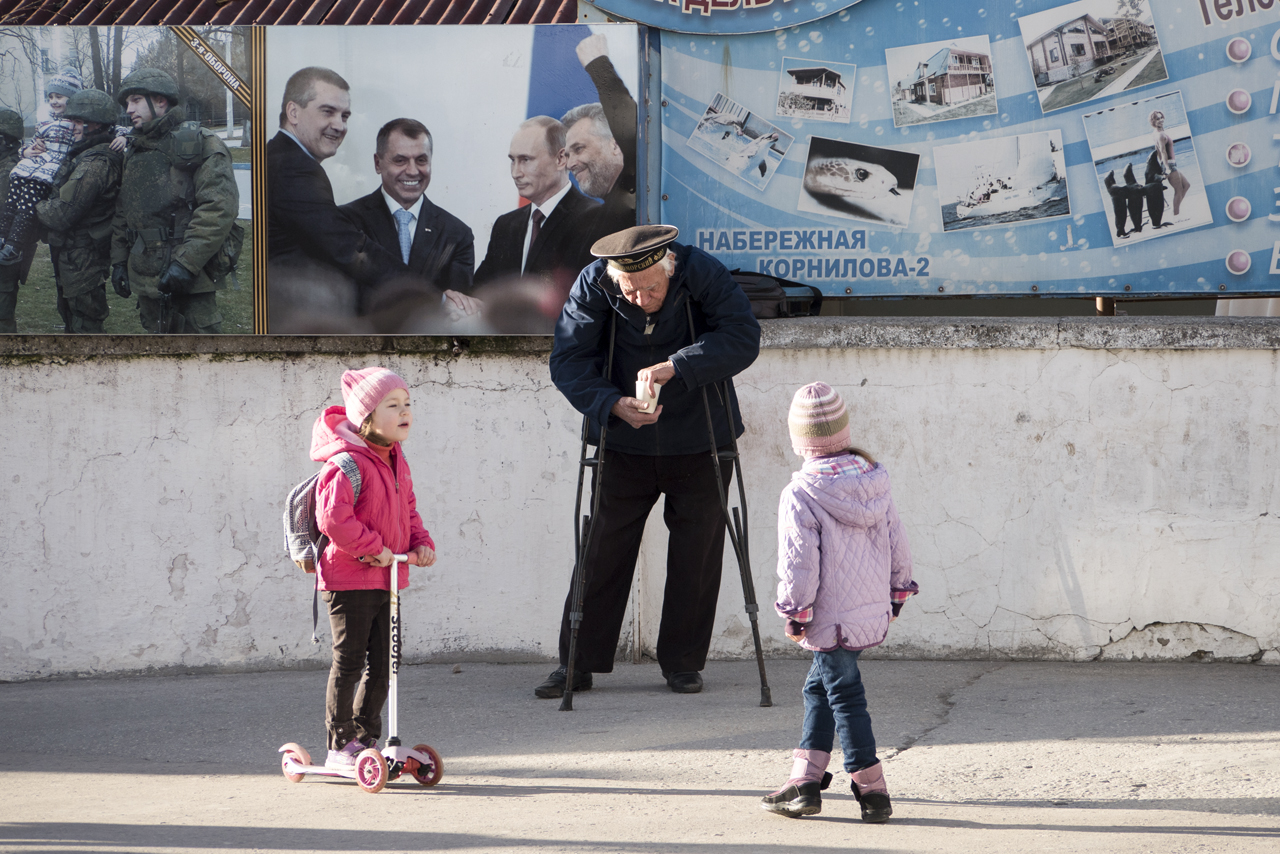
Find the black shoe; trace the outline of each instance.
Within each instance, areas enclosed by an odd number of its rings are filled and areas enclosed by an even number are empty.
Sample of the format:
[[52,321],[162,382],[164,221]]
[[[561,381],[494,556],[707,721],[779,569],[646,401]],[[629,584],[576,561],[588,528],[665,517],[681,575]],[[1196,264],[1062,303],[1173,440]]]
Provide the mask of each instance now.
[[883,792],[871,792],[863,794],[859,791],[856,783],[851,785],[854,795],[860,804],[862,821],[869,823],[884,823],[888,822],[893,812],[889,795]]
[[821,782],[808,782],[797,785],[792,785],[763,797],[761,803],[762,808],[766,811],[794,818],[806,815],[813,815],[821,812],[821,797],[820,792],[828,787],[832,779],[832,775],[825,771]]
[[683,672],[663,673],[669,687],[673,692],[686,694],[699,693],[703,687],[703,680],[698,672],[689,671]]
[[[551,673],[547,679],[535,688],[535,697],[547,699],[563,698],[567,677],[566,666],[561,666]],[[574,676],[574,693],[590,690],[592,686],[592,673],[575,669]]]

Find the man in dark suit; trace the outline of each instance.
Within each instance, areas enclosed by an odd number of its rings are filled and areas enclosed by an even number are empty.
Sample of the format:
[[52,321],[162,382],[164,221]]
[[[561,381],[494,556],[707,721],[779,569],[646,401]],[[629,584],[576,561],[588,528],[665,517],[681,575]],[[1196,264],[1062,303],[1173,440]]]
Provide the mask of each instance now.
[[561,295],[560,303],[554,306],[556,315],[579,271],[594,260],[589,249],[596,238],[594,214],[600,210],[600,203],[589,199],[573,187],[566,172],[565,127],[558,121],[548,116],[538,116],[523,122],[512,139],[509,151],[512,178],[521,197],[531,202],[497,218],[493,226],[486,255],[476,274],[476,283],[481,284],[505,277],[540,276],[549,281]]
[[425,194],[431,180],[433,140],[429,130],[420,122],[407,118],[397,118],[383,126],[377,134],[374,167],[381,180],[381,188],[340,208],[367,235],[387,250],[399,255],[413,275],[440,288],[454,309],[474,315],[480,304],[468,296],[473,287],[474,239],[471,229],[459,219],[431,202]]
[[339,210],[321,161],[335,155],[345,136],[351,109],[348,83],[338,74],[326,68],[308,67],[293,74],[285,85],[279,131],[267,144],[269,297],[270,325],[273,332],[300,331],[300,327],[343,329],[343,323],[361,313],[363,294],[388,279],[408,272],[398,253],[393,254],[368,237]]
[[567,167],[574,175],[583,193],[603,200],[598,237],[636,225],[637,105],[616,71],[608,55],[608,44],[605,34],[593,34],[580,42],[576,47],[577,56],[596,87],[601,101],[577,106],[560,118],[566,129]]

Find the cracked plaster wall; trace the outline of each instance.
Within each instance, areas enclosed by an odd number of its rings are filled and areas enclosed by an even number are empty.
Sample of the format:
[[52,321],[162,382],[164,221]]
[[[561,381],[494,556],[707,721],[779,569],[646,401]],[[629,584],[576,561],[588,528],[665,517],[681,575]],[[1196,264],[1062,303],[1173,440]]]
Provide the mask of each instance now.
[[[9,451],[0,480],[0,539],[7,547],[0,618],[0,680],[172,668],[258,669],[326,664],[329,651],[309,644],[311,581],[281,555],[280,516],[284,495],[316,467],[307,457],[311,424],[323,406],[337,401],[340,370],[380,362],[400,372],[412,386],[417,420],[406,450],[415,473],[419,508],[440,548],[436,567],[417,570],[405,604],[406,654],[412,660],[552,658],[572,561],[572,514],[580,421],[547,380],[545,352],[464,355],[167,357],[29,360],[1,366],[0,405],[11,435],[37,439]],[[796,465],[784,421],[791,394],[804,381],[821,379],[836,385],[850,405],[855,439],[889,466],[923,594],[911,600],[878,655],[943,658],[1280,660],[1280,552],[1278,366],[1275,350],[1109,350],[1049,347],[1041,349],[766,349],[738,383],[748,430],[742,441],[751,511],[750,545],[766,652],[795,655],[773,613],[776,497]],[[659,506],[649,524],[622,652],[653,652],[665,561]],[[712,656],[744,658],[753,654],[736,564],[728,553]]]

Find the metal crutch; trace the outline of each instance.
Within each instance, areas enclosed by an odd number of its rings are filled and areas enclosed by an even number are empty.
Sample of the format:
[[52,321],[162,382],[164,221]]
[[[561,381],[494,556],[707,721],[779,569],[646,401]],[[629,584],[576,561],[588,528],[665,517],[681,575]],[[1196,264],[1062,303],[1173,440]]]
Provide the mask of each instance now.
[[[604,469],[604,454],[607,431],[607,419],[601,425],[594,457],[588,459],[587,452],[590,418],[583,416],[582,439],[574,518],[575,548],[575,563],[571,582],[570,633],[565,689],[559,711],[572,711],[576,648],[579,630],[583,615],[585,591],[586,551],[591,541],[599,509]],[[581,516],[582,492],[585,472],[588,467],[594,467],[595,473],[590,516]],[[611,317],[605,377],[611,381],[617,320],[615,313]]]
[[[731,450],[722,452],[717,446],[706,385],[701,388],[705,416],[710,438],[712,463],[718,483],[717,492],[725,522],[739,567],[746,612],[750,620],[761,685],[760,707],[772,706],[771,693],[767,681],[758,621],[758,607],[750,565],[747,534],[747,504],[741,464],[733,428],[733,417],[729,394],[729,379],[713,386],[724,407],[729,428]],[[739,507],[729,508],[726,495],[719,485],[722,481],[721,459],[732,460],[739,493],[740,517]],[[687,300],[685,306],[692,342],[697,340],[691,305]]]

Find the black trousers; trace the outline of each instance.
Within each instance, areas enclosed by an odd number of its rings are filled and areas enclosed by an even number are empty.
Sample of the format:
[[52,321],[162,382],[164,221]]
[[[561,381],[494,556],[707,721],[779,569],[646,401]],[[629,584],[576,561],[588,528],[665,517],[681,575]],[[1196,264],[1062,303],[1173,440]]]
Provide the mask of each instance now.
[[[718,485],[709,451],[690,455],[644,456],[606,450],[603,483],[598,483],[593,471],[592,490],[601,489],[599,517],[586,553],[586,583],[582,621],[579,630],[575,670],[600,673],[611,673],[646,519],[659,497],[665,495],[664,520],[669,531],[666,583],[657,646],[658,660],[664,672],[700,671],[704,667],[710,643],[720,584],[725,525],[720,499],[726,495],[732,475],[732,463],[721,462],[722,481]],[[560,663],[568,664],[572,588],[566,600],[559,641]]]
[[380,739],[382,732],[381,712],[388,696],[390,664],[390,594],[388,590],[361,590],[323,591],[321,595],[328,606],[333,643],[331,668],[326,693],[326,722],[329,749],[336,750],[356,738],[366,742],[369,738]]

